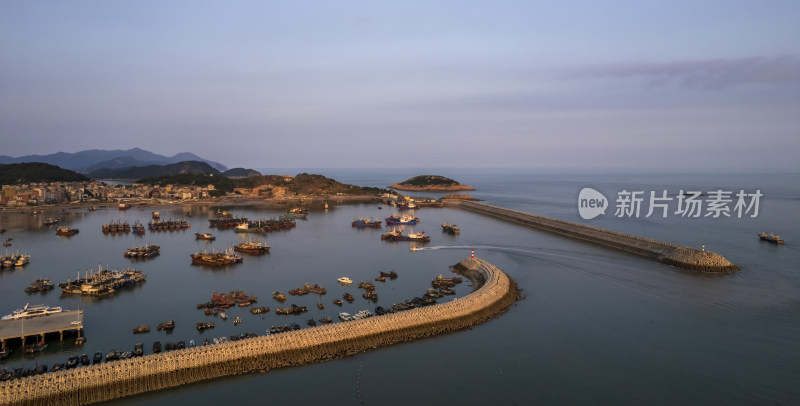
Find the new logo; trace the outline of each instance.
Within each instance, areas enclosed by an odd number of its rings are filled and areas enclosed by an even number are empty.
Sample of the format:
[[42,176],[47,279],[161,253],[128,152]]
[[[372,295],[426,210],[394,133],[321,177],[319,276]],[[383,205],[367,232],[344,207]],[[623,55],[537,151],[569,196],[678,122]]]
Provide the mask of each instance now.
[[609,205],[608,200],[603,194],[596,190],[588,187],[583,189],[579,192],[578,201],[578,209],[580,216],[584,219],[592,219],[600,215],[604,215]]

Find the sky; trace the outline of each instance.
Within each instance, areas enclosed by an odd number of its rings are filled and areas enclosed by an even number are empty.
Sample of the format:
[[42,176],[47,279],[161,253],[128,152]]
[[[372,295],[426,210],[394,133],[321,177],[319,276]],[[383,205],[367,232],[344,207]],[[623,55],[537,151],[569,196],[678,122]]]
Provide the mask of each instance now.
[[693,1],[418,1],[386,2],[364,1],[24,1],[0,0],[0,155],[15,156],[137,147],[167,156],[188,151],[231,167],[269,168],[440,167],[498,167],[688,171],[800,171],[800,1]]

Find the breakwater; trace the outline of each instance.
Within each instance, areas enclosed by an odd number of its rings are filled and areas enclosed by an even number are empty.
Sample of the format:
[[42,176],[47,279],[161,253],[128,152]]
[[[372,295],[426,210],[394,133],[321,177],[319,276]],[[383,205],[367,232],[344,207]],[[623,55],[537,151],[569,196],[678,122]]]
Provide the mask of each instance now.
[[349,322],[332,324],[290,332],[213,345],[190,348],[38,375],[0,383],[0,405],[81,405],[105,401],[212,379],[224,376],[267,371],[275,368],[308,364],[330,360],[385,346],[460,330],[488,321],[509,308],[520,297],[515,282],[496,267],[479,258],[466,258],[453,268],[472,280],[474,291],[466,296],[441,304]]
[[735,272],[740,269],[735,265],[720,255],[712,252],[648,238],[599,228],[537,215],[482,203],[457,199],[446,199],[445,206],[461,208],[473,212],[521,224],[545,231],[580,240],[589,242],[651,258],[663,263],[690,270],[706,272]]

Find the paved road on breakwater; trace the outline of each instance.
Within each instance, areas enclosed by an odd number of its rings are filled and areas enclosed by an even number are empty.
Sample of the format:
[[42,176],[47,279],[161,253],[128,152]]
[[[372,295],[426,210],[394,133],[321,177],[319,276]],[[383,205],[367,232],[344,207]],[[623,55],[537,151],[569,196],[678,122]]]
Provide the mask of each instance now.
[[651,258],[663,263],[690,270],[708,272],[737,272],[739,268],[719,254],[694,248],[634,235],[622,233],[528,213],[473,201],[454,199],[445,199],[445,206],[458,208],[504,220],[521,224],[545,231],[580,240],[598,244]]
[[441,304],[344,323],[337,323],[290,332],[219,344],[173,351],[136,358],[60,371],[0,383],[0,405],[84,405],[231,375],[262,371],[281,367],[308,364],[343,357],[376,348],[459,330],[488,321],[507,310],[520,297],[515,282],[499,269],[479,258],[466,258],[455,266],[473,281],[475,291],[463,297]]

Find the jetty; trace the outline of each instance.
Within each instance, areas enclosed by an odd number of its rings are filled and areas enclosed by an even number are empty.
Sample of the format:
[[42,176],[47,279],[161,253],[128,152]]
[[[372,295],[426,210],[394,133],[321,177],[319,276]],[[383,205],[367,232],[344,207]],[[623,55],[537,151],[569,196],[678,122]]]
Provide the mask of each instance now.
[[182,349],[107,363],[87,366],[32,376],[0,383],[0,405],[81,405],[101,402],[226,376],[267,371],[276,368],[302,365],[331,360],[386,346],[465,329],[490,320],[509,309],[519,297],[519,291],[514,281],[499,269],[480,258],[466,258],[454,266],[454,270],[473,281],[473,292],[463,297],[445,303],[343,323],[326,324],[315,327],[205,346]]
[[720,255],[712,252],[672,243],[571,222],[537,215],[478,202],[459,199],[444,199],[445,206],[458,208],[499,219],[516,223],[563,236],[620,250],[646,257],[680,268],[695,271],[720,273],[721,272],[737,272],[740,268]]
[[[47,334],[58,333],[61,341],[63,341],[65,331],[77,331],[79,335],[83,327],[83,310],[66,310],[64,311],[43,316],[32,317],[27,319],[23,318],[11,320],[4,320],[0,321],[0,344],[4,350],[9,340],[18,339],[22,341],[22,347],[25,347],[27,338],[32,337],[38,337],[38,341],[44,342]],[[4,404],[1,400],[0,404]]]

